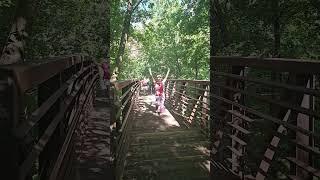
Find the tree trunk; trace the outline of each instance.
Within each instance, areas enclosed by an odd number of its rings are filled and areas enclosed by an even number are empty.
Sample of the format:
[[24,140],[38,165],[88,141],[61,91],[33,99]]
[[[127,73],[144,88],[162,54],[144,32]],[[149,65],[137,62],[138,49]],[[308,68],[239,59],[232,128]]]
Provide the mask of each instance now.
[[130,23],[132,15],[132,0],[128,0],[127,6],[127,10],[123,25],[123,28],[120,41],[119,46],[118,52],[115,60],[116,66],[117,67],[113,70],[118,74],[120,72],[120,68],[122,60],[122,57],[124,53],[125,46],[128,36],[130,25]]
[[127,10],[123,25],[123,28],[120,41],[119,43],[119,47],[117,55],[115,61],[116,66],[114,69],[114,73],[119,74],[121,70],[121,64],[124,53],[125,47],[126,41],[127,43],[129,33],[130,25],[131,18],[134,11],[142,1],[143,0],[139,0],[136,4],[137,5],[133,6],[132,0],[128,0],[127,5]]
[[273,57],[279,57],[280,55],[280,23],[280,15],[279,4],[279,0],[273,0],[272,2],[272,6],[274,10],[273,26],[274,36],[274,42],[273,53]]
[[26,28],[27,24],[27,20],[31,13],[31,10],[32,0],[20,0],[18,1],[17,2],[15,16],[14,21],[11,28],[6,44],[5,44],[0,57],[0,65],[3,64],[11,64],[19,62],[24,60],[25,41],[28,36]]
[[195,81],[196,80],[198,79],[199,71],[199,64],[197,60],[194,61],[195,77]]
[[[272,55],[275,59],[275,57],[280,57],[280,19],[279,0],[272,0],[272,9],[274,10],[273,15],[273,37],[274,35],[273,50]],[[281,74],[279,74],[275,72],[271,72],[271,79],[272,81],[276,81],[280,79]],[[279,109],[271,105],[270,108],[270,112],[275,116],[277,116],[279,113]],[[272,88],[272,99],[277,99],[275,95],[274,94],[276,93],[274,88]]]
[[219,27],[220,32],[221,32],[223,47],[225,47],[229,45],[230,41],[229,42],[229,37],[227,27],[223,20],[223,13],[222,11],[218,0],[212,0],[213,5],[212,15],[215,21],[213,22],[212,21],[212,26],[217,25],[213,24],[216,23]]
[[105,42],[107,44],[107,48],[105,53],[109,60],[109,64],[110,62],[110,40],[111,42],[110,33],[111,35],[110,31],[111,27],[110,23],[111,15],[110,17],[111,11],[111,4],[110,0],[106,0],[102,2],[105,4],[106,8],[106,9],[103,14],[107,17],[107,28],[106,37],[107,35]]

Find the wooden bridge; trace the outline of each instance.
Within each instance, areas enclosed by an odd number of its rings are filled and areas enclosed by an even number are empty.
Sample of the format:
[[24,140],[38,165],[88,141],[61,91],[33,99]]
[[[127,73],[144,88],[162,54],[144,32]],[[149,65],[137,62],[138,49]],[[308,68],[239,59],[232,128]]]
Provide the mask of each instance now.
[[0,66],[0,120],[2,177],[9,177],[14,180],[37,179],[46,180],[65,179],[69,180],[100,179],[252,179],[315,179],[320,177],[319,145],[319,100],[315,97],[320,97],[319,84],[320,63],[315,61],[287,59],[265,59],[246,57],[211,57],[211,81],[169,79],[165,87],[166,101],[166,111],[160,115],[155,113],[153,96],[141,91],[140,80],[117,81],[106,89],[100,88],[98,67],[93,58],[79,55],[51,58],[19,64]]

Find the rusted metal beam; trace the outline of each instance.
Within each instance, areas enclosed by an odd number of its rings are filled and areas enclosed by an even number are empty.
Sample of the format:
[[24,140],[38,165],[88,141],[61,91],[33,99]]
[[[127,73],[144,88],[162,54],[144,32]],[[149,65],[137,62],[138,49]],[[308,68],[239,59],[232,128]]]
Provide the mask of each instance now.
[[125,87],[129,85],[134,82],[136,82],[139,80],[126,80],[122,81],[116,81],[111,84],[117,89],[115,90],[120,90]]
[[[28,178],[35,159],[40,158],[41,177],[46,179],[52,172],[52,166],[61,151],[63,142],[67,140],[64,130],[65,126],[69,126],[68,121],[64,117],[69,117],[66,112],[75,108],[77,109],[77,103],[74,99],[80,93],[83,86],[80,87],[75,84],[85,84],[89,80],[96,80],[98,75],[93,62],[90,57],[86,57],[82,55],[72,55],[68,56],[47,58],[43,60],[9,65],[0,66],[0,95],[1,99],[0,104],[2,128],[2,144],[7,144],[6,148],[1,148],[2,154],[6,156],[5,161],[7,165],[8,169],[6,170],[9,174],[10,179],[23,179]],[[21,107],[25,93],[30,89],[34,89],[38,87],[38,102],[39,108],[35,111],[27,119],[21,118],[23,110]],[[32,137],[36,144],[30,152],[26,152],[22,154],[20,149],[25,140],[25,136],[30,135],[31,129],[37,126],[39,128],[39,142],[36,137]],[[73,168],[66,167],[72,172]],[[72,163],[66,163],[72,166]]]
[[313,60],[295,59],[274,58],[270,58],[248,57],[227,57],[215,56],[211,56],[211,60],[213,64],[222,64],[232,66],[245,66],[254,68],[265,69],[280,72],[286,72],[307,73],[319,73],[320,65],[320,61]]
[[207,84],[211,81],[207,80],[189,80],[175,79],[169,79],[167,81],[183,82],[187,82],[201,84]]
[[14,131],[17,138],[23,138],[30,130],[41,118],[50,108],[63,94],[66,91],[70,84],[74,82],[80,74],[86,72],[90,67],[89,65],[88,67],[83,69],[83,71],[80,71],[76,74],[70,79],[65,83],[56,91],[43,103],[42,102],[41,106],[32,113],[30,119],[26,121],[21,123]]
[[40,84],[61,72],[77,64],[81,64],[87,61],[87,62],[91,61],[91,58],[77,55],[69,56],[50,58],[44,59],[38,62],[31,62],[0,66],[0,76],[11,76],[15,80],[19,87],[21,93],[27,90]]

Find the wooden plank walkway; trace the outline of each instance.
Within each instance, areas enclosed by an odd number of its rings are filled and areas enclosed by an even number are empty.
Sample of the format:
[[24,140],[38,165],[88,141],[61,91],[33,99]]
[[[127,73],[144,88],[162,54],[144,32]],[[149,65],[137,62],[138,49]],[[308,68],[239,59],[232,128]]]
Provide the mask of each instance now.
[[110,149],[110,104],[109,99],[106,98],[107,92],[97,87],[96,91],[96,95],[93,106],[93,110],[90,111],[89,115],[86,119],[85,131],[83,135],[79,141],[82,141],[80,146],[81,150],[78,154],[78,162],[76,163],[77,171],[77,176],[76,180],[93,180],[110,179],[114,179],[114,174],[112,164]]
[[138,106],[133,109],[136,111],[136,116],[129,119],[134,122],[134,123],[130,133],[132,140],[127,153],[126,162],[123,179],[136,179],[141,180],[145,179],[150,180],[154,179],[173,180],[178,179],[176,180],[209,179],[209,140],[197,129],[188,128],[174,118],[168,110],[159,116],[159,115],[155,113],[152,96],[139,96]]

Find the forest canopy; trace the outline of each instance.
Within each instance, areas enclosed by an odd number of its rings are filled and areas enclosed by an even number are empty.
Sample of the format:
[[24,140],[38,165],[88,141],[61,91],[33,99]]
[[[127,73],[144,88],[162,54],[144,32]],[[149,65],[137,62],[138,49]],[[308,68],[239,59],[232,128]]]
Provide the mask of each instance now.
[[68,55],[78,53],[86,54],[93,57],[98,60],[101,58],[106,58],[109,52],[110,30],[109,24],[110,14],[110,6],[109,1],[101,0],[94,1],[84,0],[45,0],[41,1],[27,0],[6,0],[0,2],[0,30],[1,34],[0,39],[0,48],[2,50],[7,40],[11,27],[14,22],[15,16],[23,13],[17,7],[21,6],[20,9],[25,9],[25,14],[27,21],[26,30],[27,34],[25,52],[25,60],[41,59],[42,57]]
[[[209,26],[208,1],[202,1],[150,0],[142,0],[133,12],[130,21],[129,27],[125,27],[125,20],[127,11],[127,3],[130,1],[123,1],[114,0],[112,5],[111,26],[112,29],[111,34],[112,41],[111,42],[111,67],[116,68],[118,59],[121,36],[124,29],[128,28],[125,47],[121,61],[118,79],[128,79],[146,77],[148,76],[148,68],[151,68],[155,73],[164,75],[168,67],[171,69],[171,78],[190,79],[209,79]],[[140,1],[133,1],[134,6]]]
[[222,0],[211,0],[212,9],[212,19],[213,29],[211,35],[212,44],[216,55],[258,56],[262,55],[266,57],[302,58],[307,59],[320,59],[320,1],[316,0],[271,0],[267,1],[261,0],[252,0],[240,1],[234,0],[228,1]]

